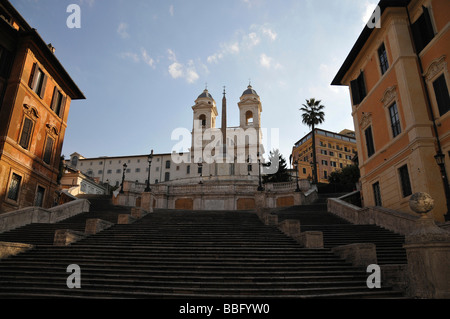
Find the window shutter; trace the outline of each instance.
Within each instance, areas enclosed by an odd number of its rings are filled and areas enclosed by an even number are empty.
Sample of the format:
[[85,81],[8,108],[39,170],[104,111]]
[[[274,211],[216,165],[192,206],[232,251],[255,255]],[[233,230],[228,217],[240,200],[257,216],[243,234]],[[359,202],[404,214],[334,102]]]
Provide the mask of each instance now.
[[62,118],[64,117],[65,107],[66,102],[67,98],[66,96],[63,96],[61,101],[60,110],[58,115],[61,119]]
[[444,73],[438,79],[433,82],[433,85],[437,102],[439,110],[440,116],[444,115],[446,113],[450,110],[450,98]]
[[24,149],[28,149],[31,133],[33,124],[31,120],[27,118],[25,118],[21,136],[19,143]]
[[427,44],[433,39],[435,35],[433,25],[431,21],[431,17],[428,9],[424,5],[423,7],[424,24],[426,35],[426,40]]
[[358,83],[357,80],[353,80],[355,81],[351,81],[351,87],[353,102],[354,105],[358,105],[361,101],[359,95]]
[[42,85],[39,96],[40,96],[42,100],[43,99],[45,94],[47,81],[48,77],[44,72],[44,77],[42,83]]
[[58,91],[56,87],[54,87],[54,89],[51,105],[51,109],[54,110],[56,109],[57,97],[57,95]]
[[367,93],[366,88],[364,76],[364,72],[361,72],[361,73],[357,80],[358,82],[359,92],[360,102],[365,98]]
[[50,164],[52,155],[53,149],[54,140],[52,138],[48,137],[47,140],[44,152],[44,156],[43,159],[45,163]]
[[36,74],[37,67],[37,63],[34,63],[31,73],[30,78],[29,84],[30,88],[34,90],[34,89],[36,85],[37,77],[35,76]]

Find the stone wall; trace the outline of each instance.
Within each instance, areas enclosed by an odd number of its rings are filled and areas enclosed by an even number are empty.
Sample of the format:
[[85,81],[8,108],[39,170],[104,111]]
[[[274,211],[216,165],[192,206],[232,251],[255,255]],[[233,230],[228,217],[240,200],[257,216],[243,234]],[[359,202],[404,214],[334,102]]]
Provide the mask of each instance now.
[[56,223],[84,212],[89,212],[90,204],[88,200],[77,200],[49,209],[45,209],[37,207],[30,207],[0,215],[0,233],[4,232],[33,223]]

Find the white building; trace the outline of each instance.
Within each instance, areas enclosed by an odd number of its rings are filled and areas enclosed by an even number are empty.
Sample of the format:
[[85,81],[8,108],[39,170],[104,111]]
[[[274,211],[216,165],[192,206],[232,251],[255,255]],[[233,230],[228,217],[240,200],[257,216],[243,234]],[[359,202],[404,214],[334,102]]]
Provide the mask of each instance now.
[[[227,109],[225,91],[222,102],[222,125],[219,129],[215,126],[218,113],[215,101],[207,89],[196,99],[193,109],[193,125],[191,147],[188,152],[178,154],[174,153],[154,154],[151,161],[150,184],[167,183],[188,184],[211,180],[234,180],[257,181],[259,174],[258,158],[262,158],[264,151],[261,141],[261,119],[262,107],[260,98],[254,89],[249,85],[242,95],[238,104],[240,115],[240,127],[227,127]],[[149,154],[130,156],[85,158],[78,153],[72,153],[66,164],[72,168],[77,169],[101,183],[108,183],[112,186],[120,187],[125,169],[125,180],[140,183],[146,184],[149,176]],[[222,140],[226,140],[225,146]]]

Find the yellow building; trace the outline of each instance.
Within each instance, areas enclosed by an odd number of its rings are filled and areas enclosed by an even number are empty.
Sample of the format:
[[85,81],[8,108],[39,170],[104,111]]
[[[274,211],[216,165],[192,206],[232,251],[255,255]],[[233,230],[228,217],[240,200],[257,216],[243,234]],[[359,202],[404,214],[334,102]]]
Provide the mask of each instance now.
[[[356,144],[355,133],[350,130],[344,130],[338,134],[320,129],[315,129],[317,169],[318,183],[328,183],[328,178],[332,172],[340,170],[345,167],[353,164],[352,160],[356,154]],[[298,160],[298,175],[299,179],[311,179],[313,175],[312,171],[313,165],[313,160],[312,131],[297,142],[293,148],[292,155],[293,164]]]
[[[434,218],[441,222],[448,218],[448,180],[446,174],[450,168],[449,156],[450,152],[450,75],[448,65],[450,54],[450,0],[411,0],[403,2],[388,0],[383,0],[379,2],[380,21],[381,28],[366,26],[331,84],[349,86],[352,99],[352,106],[361,175],[362,195],[365,206],[381,206],[400,211],[412,213],[409,204],[410,196],[417,192],[425,192],[431,195],[435,201]],[[440,166],[437,162],[437,154],[444,162]]]

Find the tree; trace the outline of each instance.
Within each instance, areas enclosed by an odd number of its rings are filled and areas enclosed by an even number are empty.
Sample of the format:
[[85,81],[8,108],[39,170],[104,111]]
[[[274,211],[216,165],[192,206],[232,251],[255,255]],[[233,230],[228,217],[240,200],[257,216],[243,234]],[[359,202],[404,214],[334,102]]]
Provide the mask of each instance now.
[[337,188],[341,188],[345,190],[350,189],[354,189],[360,178],[360,171],[357,165],[351,165],[346,167],[339,171],[332,172],[329,177],[329,181],[331,185],[335,185]]
[[263,182],[266,183],[276,183],[289,182],[291,177],[288,171],[287,164],[286,160],[284,158],[279,152],[278,150],[273,150],[275,151],[270,151],[269,162],[263,165],[266,166],[276,167],[277,164],[272,165],[272,163],[274,163],[278,162],[278,168],[276,172],[277,173],[265,175],[263,177]]
[[322,110],[326,107],[322,105],[320,100],[316,101],[314,97],[309,100],[306,100],[306,104],[304,104],[300,111],[302,111],[302,118],[303,118],[302,122],[312,129],[313,159],[313,183],[317,184],[318,181],[317,168],[316,143],[315,138],[315,129],[316,125],[322,124],[325,120],[325,114]]

